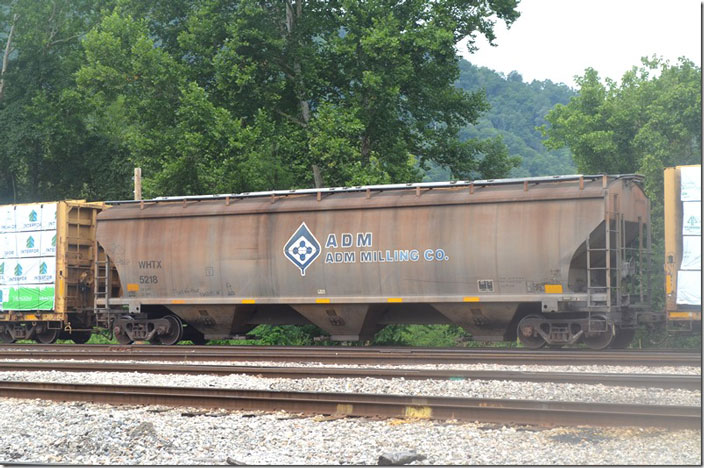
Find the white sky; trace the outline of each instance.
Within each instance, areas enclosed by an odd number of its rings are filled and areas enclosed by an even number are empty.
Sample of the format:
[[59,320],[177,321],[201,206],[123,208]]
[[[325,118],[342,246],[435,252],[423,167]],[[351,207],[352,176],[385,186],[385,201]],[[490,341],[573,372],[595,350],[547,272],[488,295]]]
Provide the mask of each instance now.
[[491,47],[482,36],[477,40],[479,50],[472,55],[468,54],[465,43],[458,45],[459,53],[474,65],[482,66],[507,74],[514,70],[520,73],[525,81],[549,79],[576,88],[573,77],[584,73],[585,68],[593,67],[602,79],[608,77],[618,81],[633,65],[640,65],[640,57],[658,55],[674,64],[679,56],[685,56],[701,67],[701,1],[694,0],[521,0],[518,7],[521,14],[508,31],[502,21],[497,21],[495,29],[497,47]]

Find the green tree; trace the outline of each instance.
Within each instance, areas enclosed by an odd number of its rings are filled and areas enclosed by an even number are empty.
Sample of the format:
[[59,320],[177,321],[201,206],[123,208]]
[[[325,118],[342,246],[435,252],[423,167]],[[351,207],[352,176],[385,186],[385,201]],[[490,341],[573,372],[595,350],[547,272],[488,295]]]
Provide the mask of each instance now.
[[81,94],[93,104],[92,118],[126,143],[130,160],[145,167],[145,193],[150,194],[196,193],[297,187],[315,184],[337,185],[418,180],[421,168],[433,161],[451,171],[454,176],[503,176],[516,164],[499,139],[459,140],[459,128],[474,123],[487,106],[483,92],[468,93],[453,86],[459,72],[454,46],[460,38],[482,34],[493,40],[493,25],[497,18],[509,24],[517,18],[516,0],[481,0],[476,8],[469,8],[471,2],[399,2],[384,0],[319,2],[241,0],[237,2],[218,0],[150,4],[135,0],[123,0],[83,41],[86,59],[76,76]]
[[603,84],[594,68],[587,69],[584,75],[578,78],[579,94],[566,105],[558,105],[545,117],[551,125],[543,127],[546,146],[553,148],[569,147],[580,171],[591,173],[605,172],[614,173],[642,172],[649,176],[655,176],[653,164],[658,166],[659,180],[649,178],[647,190],[652,198],[662,194],[662,168],[679,164],[698,163],[701,159],[701,69],[683,57],[674,65],[656,58],[650,59],[643,58],[641,67],[634,67],[624,74],[620,85],[607,78]]
[[99,6],[106,3],[92,0],[69,1],[65,0],[0,1],[0,40],[3,66],[0,70],[0,135],[3,141],[0,162],[4,169],[0,175],[0,200],[7,202],[32,201],[62,198],[101,198],[121,195],[128,183],[121,184],[123,178],[128,180],[129,167],[123,164],[120,156],[124,155],[120,143],[106,137],[83,118],[86,110],[85,102],[74,90],[73,74],[80,64],[83,54],[80,39],[99,19]]
[[514,22],[517,0],[443,1],[296,1],[270,2],[258,0],[106,0],[0,0],[0,133],[4,142],[0,157],[4,170],[0,175],[0,200],[17,201],[72,197],[100,199],[129,198],[131,168],[137,164],[145,169],[144,195],[185,194],[297,187],[315,184],[338,185],[418,180],[430,164],[455,177],[501,177],[516,164],[497,135],[469,138],[459,130],[471,126],[488,107],[482,90],[462,91],[452,86],[459,73],[454,44],[468,36],[470,50],[479,34],[492,40],[495,21]]

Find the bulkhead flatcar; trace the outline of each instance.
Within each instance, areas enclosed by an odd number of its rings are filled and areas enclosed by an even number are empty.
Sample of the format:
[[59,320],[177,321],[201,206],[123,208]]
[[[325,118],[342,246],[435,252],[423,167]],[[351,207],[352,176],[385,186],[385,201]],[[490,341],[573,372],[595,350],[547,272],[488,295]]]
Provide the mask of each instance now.
[[103,254],[95,239],[98,212],[106,208],[103,202],[86,202],[82,200],[67,200],[63,201],[0,206],[0,342],[11,342],[21,339],[34,339],[42,343],[52,343],[58,338],[68,338],[80,344],[89,340],[95,324],[93,278],[95,257]]
[[[640,323],[663,319],[649,307],[650,204],[641,187],[642,177],[634,175],[567,176],[280,191],[113,202],[98,215],[96,238],[108,257],[95,265],[96,322],[110,327],[122,344],[142,339],[169,345],[188,338],[196,342],[242,336],[259,324],[315,324],[336,341],[367,340],[387,324],[457,324],[470,333],[475,340],[519,340],[530,348],[582,343],[594,349],[627,346]],[[114,288],[115,275],[119,276],[119,288]]]
[[701,331],[701,202],[702,195],[701,180],[701,165],[671,167],[664,170],[664,212],[665,216],[664,231],[666,282],[665,280],[667,327],[669,331]]

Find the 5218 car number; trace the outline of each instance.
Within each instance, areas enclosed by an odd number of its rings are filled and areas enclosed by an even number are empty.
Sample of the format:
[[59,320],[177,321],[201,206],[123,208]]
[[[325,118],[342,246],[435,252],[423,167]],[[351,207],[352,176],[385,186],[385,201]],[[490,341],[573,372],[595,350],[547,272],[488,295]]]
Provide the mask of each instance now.
[[141,275],[139,278],[139,283],[142,284],[157,284],[158,282],[158,276],[156,275]]

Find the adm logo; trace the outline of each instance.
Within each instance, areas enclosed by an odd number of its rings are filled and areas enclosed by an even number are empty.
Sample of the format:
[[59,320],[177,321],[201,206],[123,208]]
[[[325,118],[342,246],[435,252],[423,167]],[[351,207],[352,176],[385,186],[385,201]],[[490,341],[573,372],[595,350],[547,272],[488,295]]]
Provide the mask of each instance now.
[[321,253],[321,248],[320,244],[315,237],[310,231],[304,221],[283,247],[284,254],[295,266],[299,268],[302,276],[305,276],[305,271]]

